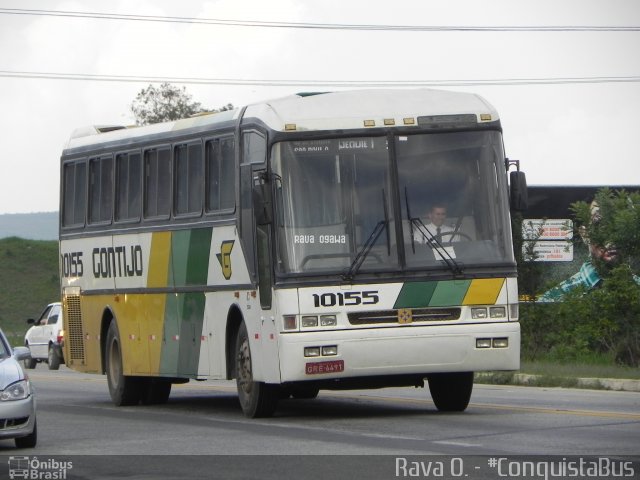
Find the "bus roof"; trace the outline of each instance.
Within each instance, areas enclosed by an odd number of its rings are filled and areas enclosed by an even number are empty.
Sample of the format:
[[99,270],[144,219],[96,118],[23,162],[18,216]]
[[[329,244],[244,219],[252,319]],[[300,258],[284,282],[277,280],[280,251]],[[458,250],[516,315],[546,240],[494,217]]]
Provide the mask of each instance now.
[[[499,118],[497,112],[489,103],[476,94],[429,89],[373,89],[332,92],[314,94],[303,93],[248,105],[243,118],[257,118],[276,131],[303,131],[345,129],[360,129],[364,127],[380,127],[418,125],[420,118],[465,115],[474,115],[477,122],[496,122]],[[236,120],[242,110],[235,110],[196,116],[190,118],[140,127],[120,127],[114,126],[86,127],[75,130],[65,148],[72,149],[116,141],[132,140],[146,136],[211,127]]]

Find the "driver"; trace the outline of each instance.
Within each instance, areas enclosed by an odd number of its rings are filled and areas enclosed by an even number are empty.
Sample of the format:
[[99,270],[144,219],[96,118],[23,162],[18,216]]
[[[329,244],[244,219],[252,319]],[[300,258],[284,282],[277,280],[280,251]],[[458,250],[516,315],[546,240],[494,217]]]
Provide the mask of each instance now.
[[[445,223],[447,216],[447,208],[445,205],[435,203],[427,213],[426,217],[429,221],[424,225],[429,232],[438,242],[443,243],[455,242],[460,241],[460,237],[453,226]],[[416,229],[414,232],[414,240],[418,243],[428,243],[427,239],[420,229]]]

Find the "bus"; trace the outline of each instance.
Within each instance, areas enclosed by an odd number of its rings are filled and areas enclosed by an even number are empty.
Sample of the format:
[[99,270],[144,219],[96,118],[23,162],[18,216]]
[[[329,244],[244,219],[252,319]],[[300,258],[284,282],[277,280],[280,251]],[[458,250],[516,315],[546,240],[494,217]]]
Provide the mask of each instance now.
[[[505,159],[500,119],[494,108],[478,95],[428,89],[384,89],[297,94],[233,110],[141,127],[87,127],[75,131],[61,154],[60,265],[67,365],[76,371],[106,374],[111,400],[117,405],[166,403],[173,384],[197,380],[236,380],[240,408],[248,418],[271,416],[282,398],[315,398],[321,389],[357,389],[427,385],[438,411],[464,411],[469,403],[475,371],[518,370],[520,346],[516,268],[511,233],[510,210],[526,203],[526,182],[517,162]],[[436,235],[429,227],[431,209],[436,205],[445,207],[450,237]]]

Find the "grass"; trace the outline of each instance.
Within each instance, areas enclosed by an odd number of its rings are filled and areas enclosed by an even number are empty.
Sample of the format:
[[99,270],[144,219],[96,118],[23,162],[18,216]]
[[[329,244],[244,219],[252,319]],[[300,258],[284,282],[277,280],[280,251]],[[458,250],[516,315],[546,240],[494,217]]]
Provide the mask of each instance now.
[[579,379],[623,379],[640,380],[640,369],[630,367],[613,365],[610,360],[607,364],[607,359],[594,357],[581,362],[560,362],[548,359],[537,361],[522,361],[520,371],[516,372],[483,372],[476,374],[475,382],[483,384],[506,385],[519,385],[549,387],[578,388],[607,388],[597,382],[582,383]]
[[521,365],[521,373],[551,377],[595,378],[635,379],[640,380],[640,369],[629,367],[610,364],[570,363],[562,363],[547,361],[528,362],[524,361]]
[[60,294],[60,284],[58,276],[58,241],[45,241],[27,240],[14,237],[0,239],[0,301],[0,326],[13,345],[22,345],[24,334],[28,328],[26,321],[29,318],[37,318],[48,303],[59,300]]

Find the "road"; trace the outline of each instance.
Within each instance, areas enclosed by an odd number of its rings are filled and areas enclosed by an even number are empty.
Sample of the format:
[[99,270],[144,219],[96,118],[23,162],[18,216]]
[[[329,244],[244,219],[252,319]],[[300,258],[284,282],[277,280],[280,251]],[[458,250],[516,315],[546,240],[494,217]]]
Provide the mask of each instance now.
[[[160,457],[185,454],[213,456],[201,468],[218,468],[210,462],[237,465],[237,476],[226,472],[224,478],[278,478],[277,470],[264,469],[264,458],[244,457],[239,461],[226,455],[269,455],[271,459],[289,455],[323,455],[315,458],[303,457],[318,471],[340,463],[346,455],[354,456],[375,474],[378,470],[371,458],[386,459],[392,464],[397,457],[423,457],[427,455],[515,457],[519,455],[601,456],[638,461],[640,438],[640,393],[547,388],[476,385],[469,407],[465,413],[445,414],[437,412],[426,389],[400,388],[367,391],[321,392],[316,400],[289,400],[281,402],[275,416],[268,419],[246,419],[238,406],[234,382],[196,382],[174,386],[169,402],[164,406],[114,407],[110,401],[105,377],[77,373],[63,367],[58,371],[48,371],[43,364],[29,373],[37,391],[39,436],[38,445],[34,450],[15,450],[11,441],[0,441],[0,455],[37,455],[41,458],[87,455],[148,456],[118,462],[122,469],[148,460],[170,478]],[[103,461],[93,457],[92,462],[101,464],[108,473],[113,466],[105,456]],[[636,463],[635,475],[640,475],[640,463]],[[166,478],[161,475],[140,478]],[[112,478],[105,472],[103,478]]]

